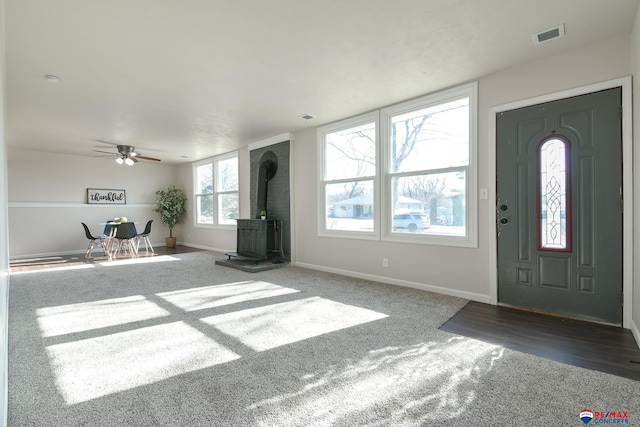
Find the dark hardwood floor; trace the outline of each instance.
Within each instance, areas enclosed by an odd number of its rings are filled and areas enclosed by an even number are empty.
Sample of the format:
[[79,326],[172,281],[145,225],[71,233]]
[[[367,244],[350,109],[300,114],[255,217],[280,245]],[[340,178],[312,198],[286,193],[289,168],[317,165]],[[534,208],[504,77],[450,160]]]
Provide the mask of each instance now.
[[[13,273],[34,270],[47,269],[65,267],[71,267],[86,264],[103,263],[101,262],[124,260],[131,259],[128,255],[118,257],[111,260],[107,257],[101,255],[95,255],[99,252],[95,252],[93,257],[89,259],[84,259],[84,253],[71,255],[63,255],[28,258],[18,258],[10,260],[10,272]],[[158,247],[154,249],[155,253],[145,251],[142,246],[139,251],[139,258],[158,256],[201,251],[201,249],[178,245],[174,248]]]
[[517,309],[474,302],[470,302],[439,329],[498,345],[563,363],[608,373],[635,380],[640,380],[640,350],[629,330],[618,327],[565,318]]

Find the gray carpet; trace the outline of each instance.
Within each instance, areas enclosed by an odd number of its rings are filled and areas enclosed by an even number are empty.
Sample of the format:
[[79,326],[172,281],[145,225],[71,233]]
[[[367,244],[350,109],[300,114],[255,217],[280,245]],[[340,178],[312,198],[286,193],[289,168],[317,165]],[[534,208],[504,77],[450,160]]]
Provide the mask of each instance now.
[[580,410],[627,412],[630,426],[640,424],[640,382],[570,366],[438,330],[439,326],[463,307],[467,300],[291,267],[254,274],[214,265],[224,254],[199,252],[104,264],[78,269],[19,274],[11,276],[9,340],[9,426],[354,426],[481,425],[504,426],[522,425],[581,426]]

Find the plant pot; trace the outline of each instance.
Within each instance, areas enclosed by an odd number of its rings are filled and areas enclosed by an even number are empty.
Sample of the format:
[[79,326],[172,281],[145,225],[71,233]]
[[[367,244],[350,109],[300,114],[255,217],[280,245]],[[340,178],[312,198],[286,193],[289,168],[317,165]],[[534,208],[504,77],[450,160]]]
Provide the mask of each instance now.
[[166,240],[166,247],[169,248],[175,248],[176,246],[176,238],[174,237],[167,237]]
[[262,221],[263,220],[266,220],[266,216],[262,215],[264,216],[261,216]]

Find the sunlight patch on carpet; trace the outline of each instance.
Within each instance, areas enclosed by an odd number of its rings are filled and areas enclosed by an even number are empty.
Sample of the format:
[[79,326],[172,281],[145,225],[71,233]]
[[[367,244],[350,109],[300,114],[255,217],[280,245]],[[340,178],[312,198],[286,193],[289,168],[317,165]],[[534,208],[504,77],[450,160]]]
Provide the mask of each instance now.
[[203,318],[201,321],[235,338],[256,351],[262,351],[366,323],[388,317],[386,314],[329,300],[319,297],[314,297],[294,301],[281,303]]
[[86,331],[156,318],[170,315],[170,313],[142,296],[134,296],[81,303],[36,309],[37,320],[43,337],[49,337]]
[[[448,422],[465,412],[477,399],[476,387],[480,380],[492,370],[497,360],[503,358],[504,348],[465,338],[455,338],[443,343],[430,342],[409,346],[393,346],[370,351],[365,357],[358,360],[346,360],[344,364],[328,366],[317,372],[309,373],[301,378],[298,391],[268,398],[249,406],[251,410],[265,410],[266,415],[255,424],[258,426],[286,425],[290,412],[310,414],[306,420],[307,425],[337,425],[348,419],[357,425],[437,425]],[[387,402],[397,402],[396,410],[384,416],[375,409]],[[280,411],[266,411],[276,406]]]
[[183,322],[176,322],[167,324],[148,327],[125,332],[49,346],[47,352],[56,380],[56,385],[67,404],[75,404],[157,382],[182,374],[238,359],[238,355]]
[[11,272],[11,275],[34,274],[47,272],[61,271],[74,270],[95,268],[95,266],[91,264],[81,264],[79,265],[70,265],[58,267],[50,267],[39,269],[19,271]]
[[293,289],[280,286],[268,282],[258,281],[246,281],[240,282],[174,291],[156,294],[158,296],[188,312],[248,301],[295,293],[300,291]]

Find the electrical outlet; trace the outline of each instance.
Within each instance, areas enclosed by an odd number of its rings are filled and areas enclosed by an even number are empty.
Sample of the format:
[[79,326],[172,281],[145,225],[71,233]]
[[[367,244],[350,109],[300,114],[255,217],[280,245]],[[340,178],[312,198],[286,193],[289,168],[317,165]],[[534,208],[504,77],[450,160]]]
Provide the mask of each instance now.
[[382,261],[382,265],[384,268],[388,268],[388,260],[387,258],[383,258]]

